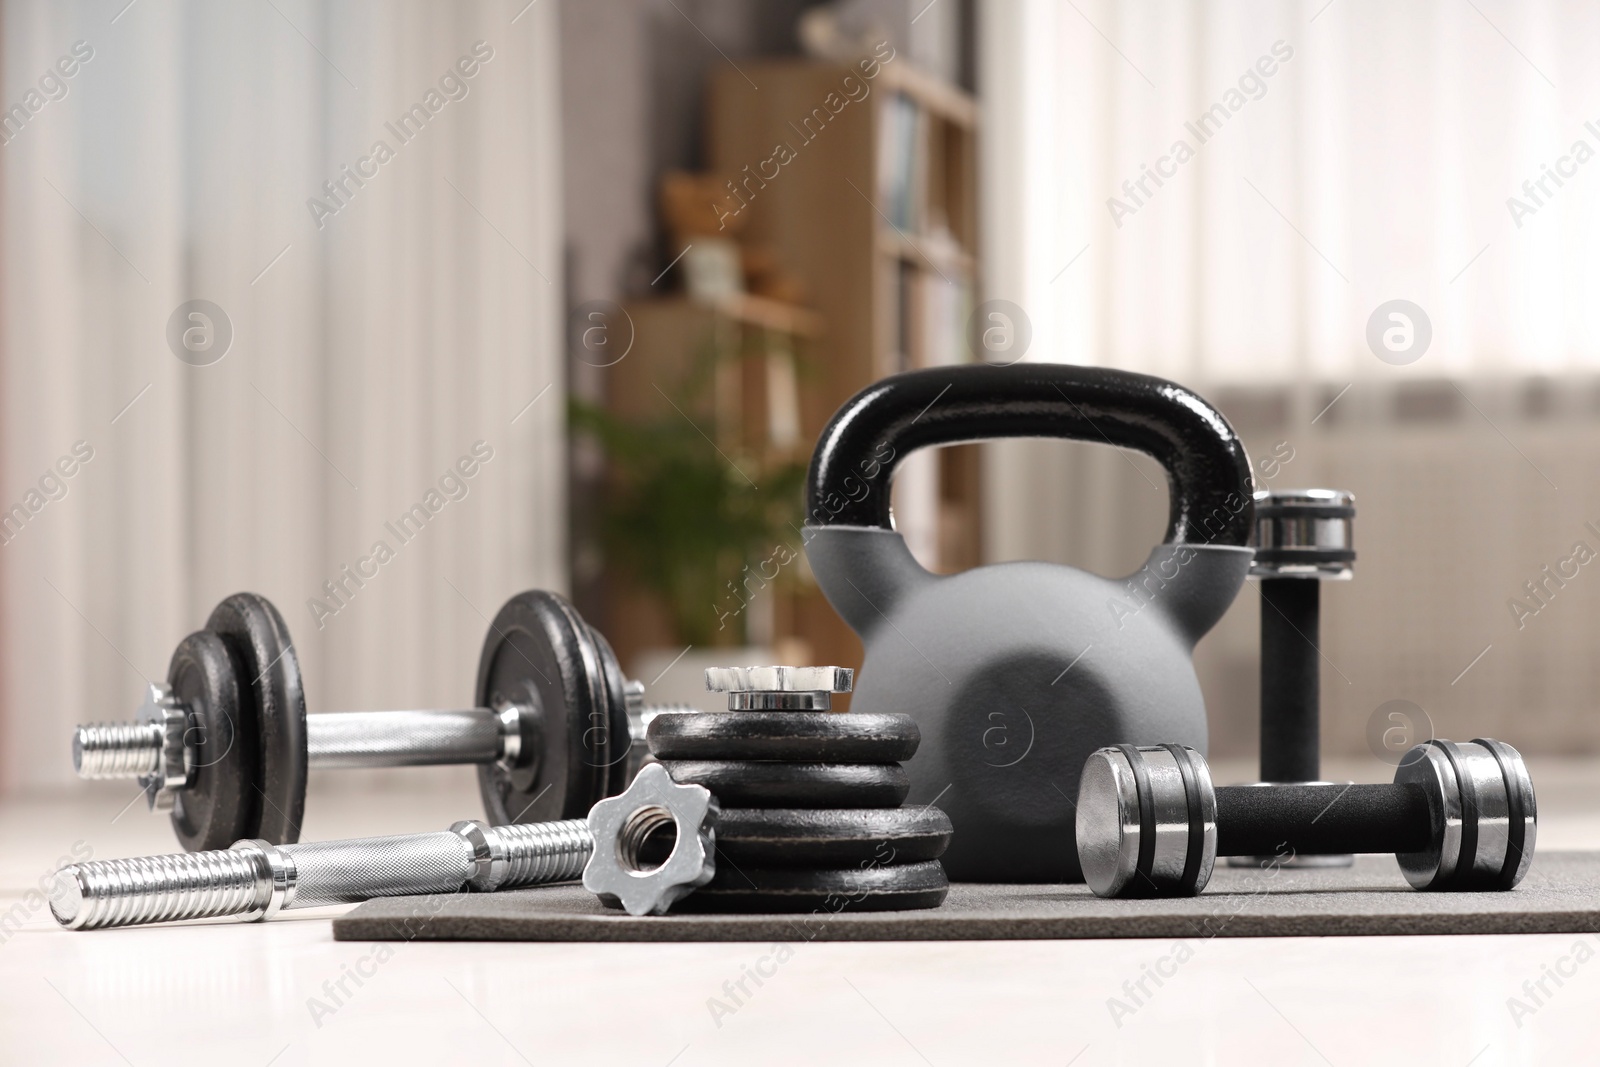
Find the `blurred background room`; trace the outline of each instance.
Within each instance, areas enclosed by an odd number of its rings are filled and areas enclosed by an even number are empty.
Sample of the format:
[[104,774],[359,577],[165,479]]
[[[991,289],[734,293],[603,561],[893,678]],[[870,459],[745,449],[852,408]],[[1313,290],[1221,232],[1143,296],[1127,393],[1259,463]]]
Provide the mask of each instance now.
[[[67,752],[74,722],[125,718],[221,597],[250,588],[281,607],[303,666],[310,710],[467,706],[487,623],[505,598],[531,586],[567,593],[659,700],[700,701],[701,668],[733,661],[860,664],[861,646],[815,589],[801,552],[802,484],[812,442],[840,402],[902,369],[971,361],[1058,361],[1122,368],[1176,379],[1220,405],[1248,443],[1259,487],[1350,489],[1357,499],[1355,578],[1324,591],[1322,698],[1325,752],[1348,775],[1380,781],[1392,772],[1373,740],[1402,700],[1407,730],[1510,737],[1532,758],[1587,757],[1600,748],[1600,577],[1585,573],[1600,549],[1600,226],[1600,10],[1581,2],[1120,4],[1093,0],[512,0],[216,4],[174,0],[0,3],[0,699],[0,786],[13,812],[43,812],[68,792],[110,817],[136,796],[130,784],[77,782]],[[1166,528],[1165,477],[1142,455],[1089,444],[1010,442],[919,453],[895,478],[895,520],[923,564],[946,573],[993,561],[1045,558],[1116,576],[1136,570]],[[1259,597],[1251,585],[1197,652],[1216,756],[1245,768],[1255,752]],[[476,810],[471,769],[323,775],[312,793],[388,798],[357,820],[312,802],[307,838],[433,826],[443,793]],[[145,849],[171,847],[153,825]]]

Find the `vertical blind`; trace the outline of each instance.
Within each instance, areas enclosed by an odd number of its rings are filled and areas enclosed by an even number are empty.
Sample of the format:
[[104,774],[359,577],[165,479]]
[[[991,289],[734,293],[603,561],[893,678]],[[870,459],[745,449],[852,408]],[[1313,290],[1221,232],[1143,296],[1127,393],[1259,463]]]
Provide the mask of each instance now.
[[225,5],[144,0],[134,3],[5,3],[0,170],[3,344],[0,360],[0,582],[0,781],[10,788],[70,781],[69,724],[129,716],[147,681],[163,681],[172,647],[225,595],[246,588],[270,597],[285,615],[306,675],[310,708],[454,705],[470,698],[479,642],[502,598],[524,587],[564,585],[564,437],[560,347],[558,115],[554,5],[295,2]]

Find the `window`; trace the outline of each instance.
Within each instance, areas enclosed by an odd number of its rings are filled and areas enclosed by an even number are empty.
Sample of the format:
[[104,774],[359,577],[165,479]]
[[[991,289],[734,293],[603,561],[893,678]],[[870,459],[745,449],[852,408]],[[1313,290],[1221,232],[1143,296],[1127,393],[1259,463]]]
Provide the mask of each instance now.
[[[1373,4],[1336,0],[1323,6],[1294,3],[1139,4],[1019,0],[989,5],[984,43],[991,280],[1033,318],[1035,358],[1115,365],[1196,383],[1564,373],[1600,367],[1600,61],[1600,8],[1580,2]],[[1379,306],[1400,298],[1423,308],[1433,337],[1423,357],[1401,370],[1376,358],[1367,341],[1368,321]]]

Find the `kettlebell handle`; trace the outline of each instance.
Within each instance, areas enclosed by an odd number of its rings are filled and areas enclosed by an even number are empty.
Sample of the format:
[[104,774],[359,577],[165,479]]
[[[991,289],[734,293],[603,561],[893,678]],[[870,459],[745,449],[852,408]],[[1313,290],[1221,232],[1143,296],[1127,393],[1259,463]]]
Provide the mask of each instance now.
[[1032,437],[1090,441],[1132,448],[1154,457],[1168,473],[1170,508],[1166,543],[1246,546],[1254,524],[1250,460],[1237,434],[1219,411],[1192,391],[1160,378],[1118,370],[1071,365],[1035,363],[1006,366],[970,365],[924,369],[891,376],[867,387],[842,406],[822,432],[810,463],[807,491],[807,524],[892,529],[889,486],[893,471],[904,457],[919,448],[1003,438]]

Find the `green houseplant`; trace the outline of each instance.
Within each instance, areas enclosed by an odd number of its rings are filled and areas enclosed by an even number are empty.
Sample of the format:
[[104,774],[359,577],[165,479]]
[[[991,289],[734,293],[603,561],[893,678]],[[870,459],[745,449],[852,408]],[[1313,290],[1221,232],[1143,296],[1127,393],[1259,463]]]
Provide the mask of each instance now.
[[682,380],[662,392],[673,402],[653,417],[627,419],[576,398],[568,404],[572,432],[591,437],[606,454],[611,475],[597,516],[608,563],[617,565],[662,605],[679,641],[699,647],[743,644],[751,572],[766,563],[757,589],[766,585],[775,551],[782,562],[798,554],[795,530],[801,517],[805,464],[795,460],[771,460],[751,454],[724,455],[690,415],[700,408],[719,362],[735,356],[708,344]]

